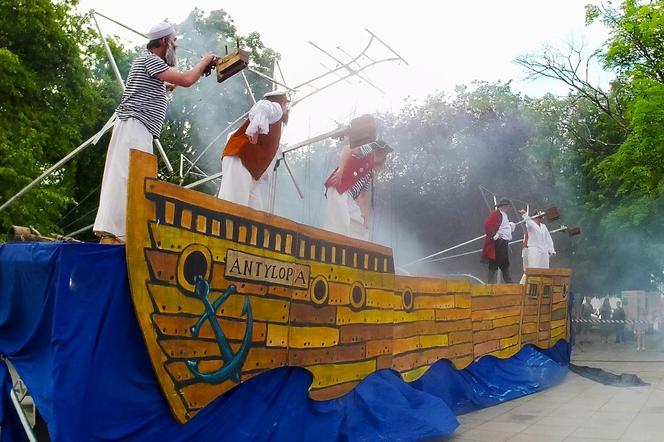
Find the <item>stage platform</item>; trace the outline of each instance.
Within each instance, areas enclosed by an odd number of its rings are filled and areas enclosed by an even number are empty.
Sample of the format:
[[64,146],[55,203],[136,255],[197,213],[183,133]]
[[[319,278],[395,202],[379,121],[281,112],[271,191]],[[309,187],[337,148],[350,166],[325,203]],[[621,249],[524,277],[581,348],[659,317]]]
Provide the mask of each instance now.
[[[51,439],[55,441],[103,440],[108,441],[274,440],[301,441],[370,440],[413,441],[452,434],[458,425],[457,415],[498,404],[539,391],[561,382],[567,374],[570,352],[569,345],[563,340],[545,351],[528,344],[508,360],[486,355],[463,370],[456,370],[449,361],[441,360],[415,381],[408,383],[390,369],[380,370],[368,376],[351,391],[338,399],[317,402],[307,396],[312,374],[300,367],[282,367],[255,376],[213,401],[183,425],[172,414],[154,373],[136,317],[130,296],[124,246],[105,246],[94,244],[18,243],[0,245],[0,353],[9,359],[27,386],[39,411],[47,422]],[[8,395],[11,384],[6,365],[0,362],[2,393],[0,404],[0,441],[23,441]]]

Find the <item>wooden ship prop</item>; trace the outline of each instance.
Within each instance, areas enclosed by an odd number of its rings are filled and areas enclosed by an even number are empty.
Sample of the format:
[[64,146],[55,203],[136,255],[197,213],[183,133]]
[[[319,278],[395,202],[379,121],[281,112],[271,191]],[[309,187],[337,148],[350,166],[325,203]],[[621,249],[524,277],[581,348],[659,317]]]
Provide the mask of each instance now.
[[209,403],[242,382],[271,369],[286,366],[302,366],[314,376],[308,393],[315,400],[338,398],[353,389],[363,378],[380,369],[395,369],[405,382],[419,378],[435,363],[446,358],[459,370],[485,355],[510,358],[528,343],[545,349],[568,337],[567,293],[571,273],[569,269],[527,269],[527,284],[472,285],[468,281],[396,276],[391,249],[297,223],[281,217],[234,204],[157,179],[157,157],[132,150],[130,164],[126,256],[133,302],[155,372],[175,417],[184,423]]

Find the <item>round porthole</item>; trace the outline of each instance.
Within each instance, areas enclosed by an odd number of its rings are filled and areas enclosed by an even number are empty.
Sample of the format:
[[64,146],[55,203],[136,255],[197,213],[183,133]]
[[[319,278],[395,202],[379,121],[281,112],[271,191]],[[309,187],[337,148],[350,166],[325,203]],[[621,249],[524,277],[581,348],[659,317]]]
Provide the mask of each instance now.
[[351,306],[355,309],[359,309],[365,306],[366,302],[366,291],[363,285],[359,282],[355,282],[351,287],[350,292],[350,300]]
[[205,246],[198,244],[191,244],[184,249],[178,258],[177,269],[177,283],[182,289],[188,292],[194,292],[195,288],[195,277],[200,276],[209,281],[211,273],[212,263],[212,258],[210,250]]
[[321,305],[325,304],[327,302],[329,295],[329,289],[327,280],[322,276],[317,276],[314,280],[311,285],[310,292],[310,296],[311,300],[314,304]]
[[414,296],[411,290],[412,289],[405,289],[402,293],[402,304],[405,311],[412,311],[414,306]]

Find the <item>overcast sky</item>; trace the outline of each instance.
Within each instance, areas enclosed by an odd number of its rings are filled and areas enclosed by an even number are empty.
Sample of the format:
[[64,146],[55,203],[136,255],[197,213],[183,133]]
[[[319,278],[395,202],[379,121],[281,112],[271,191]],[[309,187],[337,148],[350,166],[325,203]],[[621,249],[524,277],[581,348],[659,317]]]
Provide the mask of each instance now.
[[[281,1],[241,1],[225,2],[206,0],[187,2],[120,0],[80,0],[80,12],[94,9],[131,27],[146,32],[152,24],[164,19],[176,23],[181,22],[195,6],[205,11],[223,8],[233,19],[241,36],[256,31],[260,33],[262,42],[282,54],[281,66],[289,86],[301,83],[325,71],[321,63],[331,67],[335,63],[310,45],[309,40],[340,58],[345,57],[337,47],[356,55],[368,42],[369,36],[364,29],[370,29],[407,60],[408,65],[389,63],[370,68],[366,74],[384,93],[356,80],[339,84],[306,100],[294,109],[283,140],[290,144],[336,127],[334,121],[345,122],[357,115],[385,110],[398,112],[407,97],[418,102],[435,91],[452,92],[455,85],[468,84],[474,80],[511,81],[514,89],[532,96],[539,96],[546,92],[565,95],[566,89],[554,81],[525,81],[523,72],[513,61],[517,56],[535,51],[544,44],[561,47],[572,39],[583,42],[589,50],[598,48],[607,37],[606,30],[598,24],[587,28],[584,23],[584,6],[589,0],[542,1],[538,0],[393,1],[389,0]],[[144,44],[143,40],[100,18],[103,33],[117,34],[132,44]],[[374,59],[389,55],[388,51],[378,43],[368,53]],[[607,76],[597,73],[597,81],[606,82]]]

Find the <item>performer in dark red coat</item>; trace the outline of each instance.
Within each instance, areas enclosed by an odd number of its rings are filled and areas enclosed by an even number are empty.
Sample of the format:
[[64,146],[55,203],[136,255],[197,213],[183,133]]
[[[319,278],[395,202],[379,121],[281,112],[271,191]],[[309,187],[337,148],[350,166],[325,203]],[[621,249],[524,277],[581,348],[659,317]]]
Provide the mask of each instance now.
[[503,282],[511,284],[512,280],[509,271],[509,254],[508,245],[515,227],[514,223],[509,221],[506,211],[511,204],[509,200],[503,199],[498,202],[494,211],[490,213],[484,222],[485,234],[484,245],[481,257],[482,261],[489,264],[488,283],[491,284],[496,283],[497,270],[500,268]]

